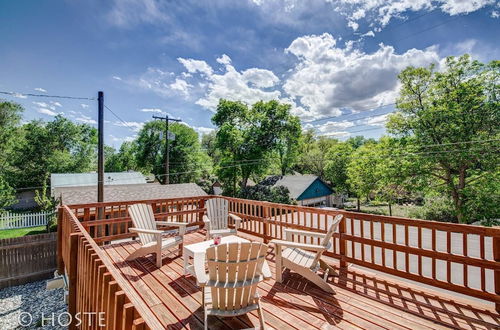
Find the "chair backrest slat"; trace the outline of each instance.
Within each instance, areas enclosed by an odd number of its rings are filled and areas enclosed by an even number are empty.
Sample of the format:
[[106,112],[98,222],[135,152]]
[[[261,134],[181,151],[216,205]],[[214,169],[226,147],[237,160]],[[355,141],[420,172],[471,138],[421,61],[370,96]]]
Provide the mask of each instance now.
[[[131,217],[134,227],[142,229],[156,230],[156,225],[153,211],[151,205],[147,204],[136,204],[128,206],[128,212]],[[155,239],[153,234],[137,233],[143,245],[151,242]]]
[[210,220],[210,228],[213,230],[224,229],[228,228],[228,221],[229,207],[227,199],[217,198],[212,198],[207,201],[207,215]]
[[[340,214],[336,215],[326,234],[321,243],[322,246],[327,247],[328,247],[334,233],[337,229],[339,225],[343,218],[343,214]],[[312,268],[316,267],[323,253],[323,251],[319,251],[315,257],[311,267]]]
[[257,242],[247,242],[243,243],[231,243],[210,247],[207,251],[207,258],[209,277],[209,283],[217,283],[217,286],[211,286],[212,302],[212,308],[222,310],[234,310],[243,308],[254,303],[254,298],[258,283],[259,276],[261,276],[262,268],[267,250],[267,245]]

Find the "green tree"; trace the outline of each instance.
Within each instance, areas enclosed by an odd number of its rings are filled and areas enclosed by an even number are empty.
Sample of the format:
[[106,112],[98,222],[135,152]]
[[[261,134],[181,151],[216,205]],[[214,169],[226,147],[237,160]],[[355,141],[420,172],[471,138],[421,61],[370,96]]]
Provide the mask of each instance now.
[[471,195],[467,193],[470,185],[477,185],[480,177],[498,170],[499,162],[498,150],[492,143],[486,144],[473,141],[496,140],[500,137],[500,106],[499,102],[500,90],[500,61],[493,61],[487,64],[471,60],[467,54],[458,58],[448,57],[443,71],[435,71],[433,66],[426,68],[409,67],[398,74],[402,86],[397,103],[398,113],[391,115],[387,126],[390,132],[400,136],[411,137],[416,151],[422,155],[416,158],[421,168],[436,180],[442,183],[444,193],[451,197],[459,222],[473,221],[466,211]]
[[137,148],[135,143],[131,141],[127,141],[122,143],[118,152],[115,152],[114,148],[110,147],[107,153],[105,148],[105,172],[120,172],[138,169],[136,158]]
[[19,125],[23,108],[18,104],[10,102],[0,102],[0,208],[9,206],[16,203],[15,192],[6,180],[6,178],[12,155],[13,148],[18,138],[18,134],[16,134],[19,129],[18,125]]
[[325,179],[330,181],[337,193],[347,193],[351,190],[348,182],[348,176],[347,169],[349,162],[351,156],[354,151],[354,149],[350,143],[344,142],[338,142],[330,147],[326,155],[327,159],[325,170]]
[[97,129],[85,124],[76,124],[61,116],[57,116],[52,122],[44,122],[35,120],[21,126],[16,144],[14,148],[7,175],[7,180],[11,186],[20,188],[36,186],[42,186],[51,173],[84,172],[95,170],[96,162]]
[[[203,177],[208,177],[211,170],[211,163],[210,159],[206,153],[202,151],[198,136],[195,130],[181,123],[174,123],[169,125],[169,131],[175,134],[175,140],[169,141],[169,160],[170,164],[169,168],[170,174],[169,183],[195,182],[199,180]],[[158,121],[152,121],[145,124],[139,133],[137,138],[135,147],[137,167],[143,172],[153,173],[159,177],[164,179],[165,169],[165,138],[166,132],[165,123]]]
[[301,125],[298,117],[292,116],[289,113],[288,118],[284,119],[285,123],[282,129],[278,133],[278,137],[276,141],[276,147],[281,175],[289,174],[299,158],[299,141],[301,134]]
[[296,118],[290,115],[290,105],[273,101],[265,102],[261,101],[256,103],[250,108],[242,102],[220,99],[216,114],[212,117],[212,121],[218,128],[216,135],[216,147],[221,151],[221,165],[217,170],[217,176],[224,183],[225,193],[235,194],[236,190],[236,184],[241,176],[240,190],[246,187],[249,176],[263,174],[269,165],[269,159],[273,152],[279,152],[277,147],[282,146],[283,160],[292,149],[287,147],[287,139],[291,141],[298,122]]
[[371,143],[371,142],[362,145],[352,153],[347,169],[347,174],[348,178],[347,182],[352,190],[358,198],[363,198],[369,199],[371,194],[376,193],[381,177],[377,169],[377,166],[380,161],[380,149],[376,143]]
[[303,174],[314,174],[326,180],[325,171],[328,160],[327,154],[331,147],[338,143],[338,140],[323,136],[315,137],[313,131],[309,130],[303,134],[300,140],[299,154],[300,154],[298,163],[296,167],[299,172]]

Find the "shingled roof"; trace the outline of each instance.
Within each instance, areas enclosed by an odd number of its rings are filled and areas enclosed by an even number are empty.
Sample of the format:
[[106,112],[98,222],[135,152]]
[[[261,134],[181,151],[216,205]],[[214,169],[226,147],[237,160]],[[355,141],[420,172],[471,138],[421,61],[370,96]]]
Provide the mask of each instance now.
[[[160,199],[201,196],[207,195],[197,184],[193,183],[174,184],[164,185],[149,183],[151,184],[137,184],[115,185],[109,185],[104,187],[104,202],[129,201],[137,200]],[[79,204],[87,204],[97,202],[97,186],[82,186],[80,187],[62,187],[54,189],[54,198],[61,198],[61,202],[66,205]]]

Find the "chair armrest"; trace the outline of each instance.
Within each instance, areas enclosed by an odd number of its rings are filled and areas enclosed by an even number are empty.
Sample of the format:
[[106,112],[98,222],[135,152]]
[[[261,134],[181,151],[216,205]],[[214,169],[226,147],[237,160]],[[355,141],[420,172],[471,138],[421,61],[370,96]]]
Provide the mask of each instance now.
[[161,244],[162,238],[162,231],[158,230],[142,229],[130,227],[129,230],[131,232],[141,233],[146,234],[150,234],[155,236],[155,241],[158,243],[156,244]]
[[179,235],[182,236],[184,235],[186,231],[186,226],[189,224],[186,222],[178,222],[160,221],[156,221],[157,226],[158,225],[173,226],[178,227],[179,231]]
[[235,228],[238,230],[241,224],[242,219],[238,216],[234,214],[230,213],[229,212],[229,217],[235,221]]
[[161,221],[156,221],[157,226],[158,225],[168,226],[185,227],[189,224],[186,222],[179,222]]
[[293,229],[285,228],[284,230],[287,236],[289,234],[287,233],[294,234],[304,236],[315,237],[324,238],[326,234],[324,233],[313,232],[309,231]]
[[148,234],[162,234],[162,231],[159,230],[143,229],[130,227],[129,230],[131,232],[143,233]]
[[270,243],[272,243],[281,248],[283,246],[298,248],[314,251],[319,252],[317,251],[322,251],[326,250],[326,247],[319,245],[310,244],[293,242],[281,240],[271,240]]

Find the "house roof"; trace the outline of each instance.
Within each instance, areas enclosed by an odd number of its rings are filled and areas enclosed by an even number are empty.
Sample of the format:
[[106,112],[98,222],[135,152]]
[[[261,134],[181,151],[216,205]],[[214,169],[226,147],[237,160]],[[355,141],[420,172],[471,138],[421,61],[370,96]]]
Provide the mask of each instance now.
[[281,177],[275,182],[273,186],[282,186],[287,187],[290,193],[290,197],[294,199],[298,199],[306,190],[308,188],[320,177],[310,174],[301,175],[297,174],[295,175],[286,175]]
[[[98,174],[94,172],[95,173],[55,173],[51,174],[51,188],[68,187],[93,186],[97,185]],[[147,183],[146,178],[142,173],[130,171],[131,172],[110,172],[104,173],[104,184],[108,185],[143,184]]]
[[[207,195],[197,184],[193,183],[174,184],[164,185],[150,183],[148,184],[140,184],[110,185],[104,186],[104,202],[128,201],[137,200],[160,199],[201,196]],[[62,199],[62,203],[67,205],[76,204],[97,203],[97,186],[81,186],[79,187],[62,187],[54,189],[54,197]]]

